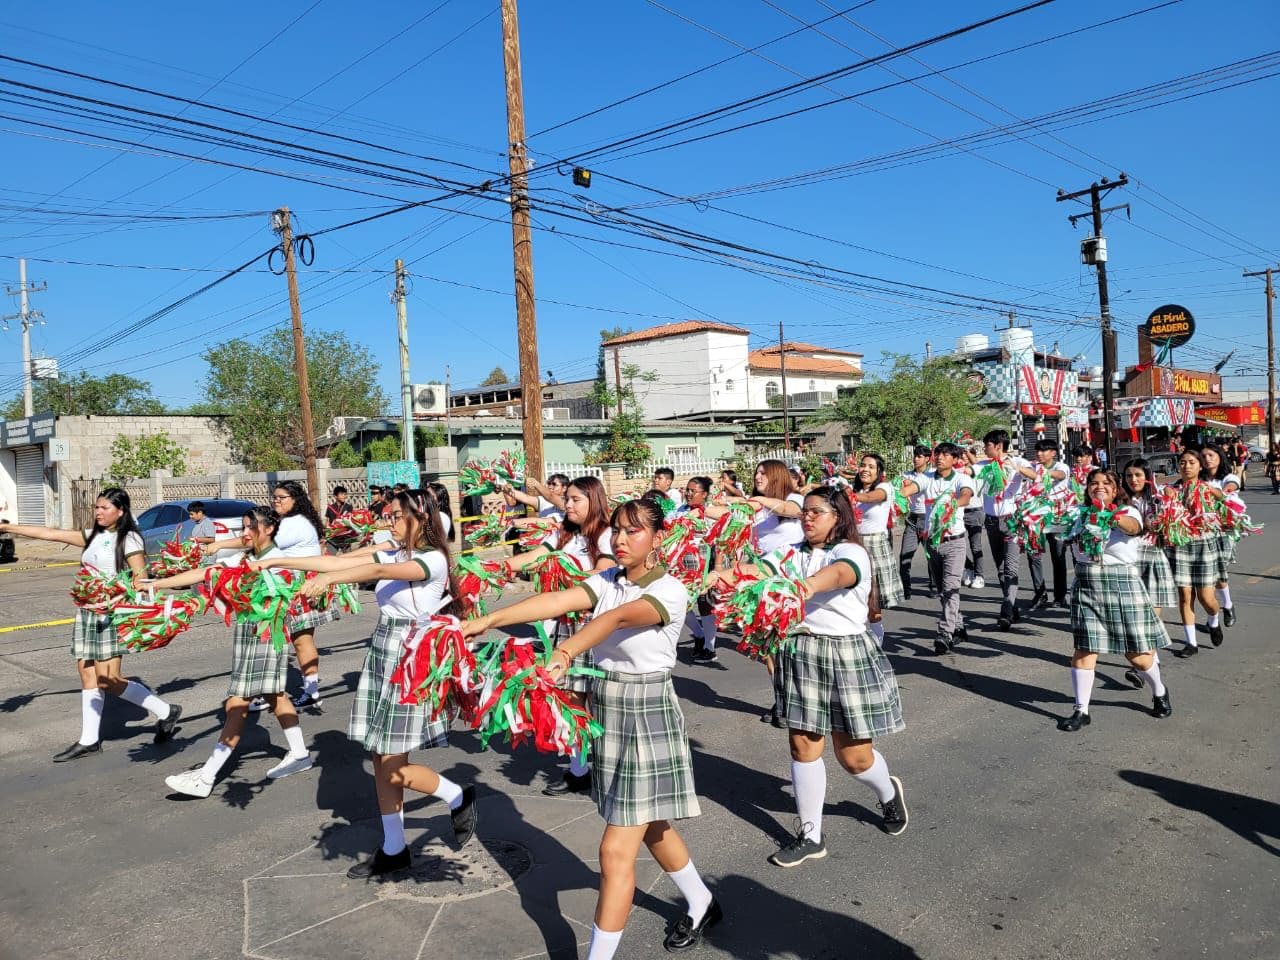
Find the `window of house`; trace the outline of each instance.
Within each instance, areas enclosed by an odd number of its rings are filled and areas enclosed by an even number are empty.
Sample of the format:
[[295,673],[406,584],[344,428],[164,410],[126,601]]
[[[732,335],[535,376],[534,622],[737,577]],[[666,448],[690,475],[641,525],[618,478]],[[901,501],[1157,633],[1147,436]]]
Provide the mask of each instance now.
[[700,450],[698,445],[666,445],[665,449],[667,459],[675,461],[686,460],[695,460],[699,458],[700,454]]
[[730,378],[725,381],[724,387],[726,392],[732,392],[734,388],[734,380]]
[[808,390],[813,393],[817,388],[816,384],[816,380],[811,379],[808,383]]
[[777,382],[771,380],[766,382],[765,387],[765,395],[767,401],[779,395],[780,390]]

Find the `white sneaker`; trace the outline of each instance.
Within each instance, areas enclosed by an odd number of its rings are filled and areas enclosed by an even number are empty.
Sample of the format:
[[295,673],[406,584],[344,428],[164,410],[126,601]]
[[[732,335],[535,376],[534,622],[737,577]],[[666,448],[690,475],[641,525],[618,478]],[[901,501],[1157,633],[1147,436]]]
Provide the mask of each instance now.
[[260,697],[255,697],[251,700],[248,708],[249,712],[259,712],[268,708],[268,704],[265,698],[258,696]]
[[973,577],[971,572],[966,569],[962,575],[962,586],[967,587],[971,585],[973,581]]
[[980,576],[973,577],[970,585],[975,589],[984,589],[986,585],[984,578]]
[[267,772],[266,776],[271,779],[278,779],[311,769],[313,765],[312,755],[308,753],[300,757],[286,756],[282,761]]
[[166,778],[165,783],[174,792],[198,798],[206,798],[210,795],[213,784],[204,780],[199,769],[193,769]]

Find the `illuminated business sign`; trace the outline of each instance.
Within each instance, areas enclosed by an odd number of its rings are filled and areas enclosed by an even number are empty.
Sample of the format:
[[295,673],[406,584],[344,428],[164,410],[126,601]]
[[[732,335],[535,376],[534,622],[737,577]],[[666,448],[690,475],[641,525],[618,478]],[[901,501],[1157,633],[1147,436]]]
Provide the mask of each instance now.
[[1158,369],[1159,388],[1155,392],[1162,396],[1178,395],[1188,397],[1221,399],[1221,381],[1217,374],[1188,370],[1162,367]]
[[1177,348],[1186,344],[1195,334],[1195,321],[1190,311],[1185,307],[1174,304],[1167,304],[1153,310],[1141,330],[1148,340],[1158,346],[1167,344],[1172,348]]
[[1256,402],[1250,404],[1234,406],[1197,406],[1197,415],[1203,418],[1237,426],[1258,425],[1265,423],[1266,419],[1265,404]]

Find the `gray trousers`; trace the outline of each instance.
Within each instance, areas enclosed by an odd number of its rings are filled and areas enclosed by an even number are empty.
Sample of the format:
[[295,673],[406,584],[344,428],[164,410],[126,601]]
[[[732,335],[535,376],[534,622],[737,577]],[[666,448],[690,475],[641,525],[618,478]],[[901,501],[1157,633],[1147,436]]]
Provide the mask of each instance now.
[[931,575],[940,584],[941,612],[938,622],[939,635],[950,642],[957,632],[963,625],[960,609],[960,592],[967,547],[967,537],[962,535],[943,542],[929,552]]
[[996,516],[986,516],[984,523],[993,564],[999,579],[1002,593],[1001,615],[1011,617],[1016,601],[1019,582],[1019,553],[1015,537],[1008,533],[1005,522],[1007,518]]
[[[906,516],[899,553],[900,578],[906,595],[911,596],[911,571],[913,559],[918,549],[923,548],[927,560],[929,552],[927,541],[928,533],[927,515],[923,513],[911,513]],[[932,568],[930,564],[929,569],[930,583],[934,584]]]
[[965,569],[971,572],[974,577],[982,577],[984,552],[983,545],[984,511],[980,503],[975,507],[969,507],[964,510],[964,520],[966,537],[968,542],[968,549],[965,564]]

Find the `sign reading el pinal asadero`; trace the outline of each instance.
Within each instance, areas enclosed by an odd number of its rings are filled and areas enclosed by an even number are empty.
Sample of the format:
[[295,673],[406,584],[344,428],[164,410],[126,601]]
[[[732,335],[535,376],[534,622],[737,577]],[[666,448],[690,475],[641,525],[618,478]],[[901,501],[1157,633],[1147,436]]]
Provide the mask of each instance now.
[[1167,343],[1173,348],[1178,348],[1189,342],[1195,331],[1195,321],[1190,311],[1185,307],[1174,304],[1166,304],[1152,311],[1142,329],[1143,334],[1152,344],[1161,345]]

